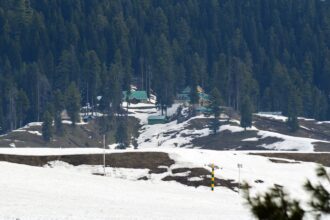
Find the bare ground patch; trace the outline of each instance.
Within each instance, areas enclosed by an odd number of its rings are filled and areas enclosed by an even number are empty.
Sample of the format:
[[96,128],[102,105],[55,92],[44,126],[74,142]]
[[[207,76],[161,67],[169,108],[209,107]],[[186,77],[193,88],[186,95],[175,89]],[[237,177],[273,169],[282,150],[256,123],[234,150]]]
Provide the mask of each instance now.
[[[106,154],[106,166],[109,167],[121,168],[140,169],[149,169],[149,174],[158,174],[167,173],[172,165],[176,162],[171,159],[167,153],[161,152],[125,152],[123,153],[116,153]],[[38,156],[12,155],[4,154],[0,154],[0,161],[36,166],[43,166],[53,161],[62,161],[75,166],[82,165],[103,165],[103,154],[73,155]],[[164,181],[175,181],[184,185],[197,187],[202,186],[210,186],[211,182],[211,172],[203,168],[195,167],[197,168],[177,168],[172,170],[172,174],[167,176],[162,179]],[[226,180],[215,178],[215,186],[219,186],[228,188],[234,191],[237,189],[238,185],[232,180]],[[143,176],[137,180],[149,180],[148,176]],[[94,173],[92,174],[102,176],[102,173]],[[188,173],[188,175],[179,175],[183,173]]]
[[[261,138],[261,136],[257,136],[257,131],[255,131],[233,132],[225,130],[219,133],[194,139],[192,142],[194,146],[197,146],[205,149],[224,150],[236,149],[239,150],[266,150],[261,145],[267,145],[281,141],[283,141],[283,139],[272,137]],[[252,138],[256,137],[259,139],[256,141],[242,141],[245,139]]]
[[[210,187],[211,185],[211,172],[208,170],[204,168],[179,168],[171,170],[173,175],[166,176],[161,180],[168,181],[175,181],[185,185],[190,186],[196,187],[203,186]],[[237,191],[238,183],[235,183],[234,180],[228,180],[215,178],[215,186],[219,186],[228,188],[236,192]],[[185,173],[189,173],[186,175],[177,175],[182,173],[185,174]]]
[[[103,128],[102,127],[104,122],[104,118],[98,118],[91,121],[88,124],[72,126],[67,124],[63,124],[64,131],[62,135],[58,135],[54,134],[53,140],[48,143],[44,141],[41,135],[35,134],[35,132],[39,132],[41,134],[41,126],[32,126],[28,128],[23,128],[19,131],[14,131],[0,137],[0,147],[11,147],[10,144],[14,143],[16,148],[31,147],[69,148],[82,147],[80,148],[97,147],[102,147],[102,139],[103,141],[102,132]],[[140,126],[138,119],[132,117],[128,117],[128,128],[130,135],[136,138],[138,135],[138,131]],[[109,132],[107,132],[107,138],[106,142],[109,144],[115,143],[115,123],[109,123]]]
[[256,155],[268,157],[273,158],[280,158],[293,160],[305,162],[311,162],[318,163],[324,166],[330,167],[330,153],[249,153],[252,155]]
[[299,123],[300,127],[296,132],[292,133],[289,129],[286,123],[286,122],[283,121],[270,118],[254,115],[253,118],[254,122],[254,126],[261,130],[273,131],[281,134],[293,136],[297,137],[310,138],[328,141],[330,141],[330,124],[322,123],[320,123],[314,120],[309,120],[299,119]]
[[[147,169],[153,170],[157,170],[159,166],[166,166],[168,167],[174,164],[174,160],[169,157],[167,153],[159,152],[127,152],[123,153],[116,153],[106,154],[106,166],[122,168]],[[68,155],[46,156],[34,156],[16,155],[0,154],[0,161],[4,161],[9,162],[34,166],[43,166],[49,163],[49,162],[57,160],[65,162],[75,166],[82,165],[103,165],[103,154],[74,155]]]

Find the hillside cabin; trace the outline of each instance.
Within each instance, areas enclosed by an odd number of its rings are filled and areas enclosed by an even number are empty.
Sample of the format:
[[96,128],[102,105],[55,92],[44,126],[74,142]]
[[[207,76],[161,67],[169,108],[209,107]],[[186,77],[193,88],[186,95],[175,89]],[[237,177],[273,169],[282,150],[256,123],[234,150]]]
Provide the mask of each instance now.
[[197,115],[198,114],[202,114],[211,115],[212,114],[212,110],[209,108],[203,106],[199,106],[201,107],[197,107],[195,110]]
[[[148,99],[147,92],[142,90],[137,90],[139,91],[131,91],[131,93],[130,93],[128,98],[129,102],[134,104],[141,103],[148,103]],[[127,91],[123,91],[123,101],[127,101]]]
[[160,115],[158,116],[149,116],[148,119],[148,123],[149,125],[160,124],[165,124],[167,121],[165,116]]
[[[177,94],[176,98],[176,102],[180,103],[189,104],[190,102],[190,98],[191,88],[189,87],[187,87],[179,93]],[[210,103],[210,99],[209,95],[204,92],[203,88],[202,88],[199,86],[196,87],[199,98],[199,106],[206,106]]]

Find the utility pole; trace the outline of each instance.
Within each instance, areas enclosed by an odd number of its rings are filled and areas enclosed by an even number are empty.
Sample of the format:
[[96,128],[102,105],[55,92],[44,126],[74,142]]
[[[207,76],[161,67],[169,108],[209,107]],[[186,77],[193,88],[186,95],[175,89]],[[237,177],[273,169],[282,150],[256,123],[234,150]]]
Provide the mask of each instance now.
[[105,167],[105,133],[103,136],[103,166],[104,176],[106,176]]
[[215,182],[214,175],[214,164],[211,165],[212,170],[211,175],[211,191],[214,191]]
[[238,170],[238,195],[240,192],[240,186],[241,188],[240,179],[240,169],[243,168],[243,165],[239,163],[237,164]]

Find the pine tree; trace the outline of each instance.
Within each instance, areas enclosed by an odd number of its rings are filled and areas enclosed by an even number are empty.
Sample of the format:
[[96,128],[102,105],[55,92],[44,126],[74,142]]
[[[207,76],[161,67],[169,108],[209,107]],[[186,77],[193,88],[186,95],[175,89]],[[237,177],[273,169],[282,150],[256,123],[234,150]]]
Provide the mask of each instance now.
[[128,132],[127,121],[126,116],[124,120],[124,118],[119,119],[118,125],[117,128],[115,138],[116,136],[116,141],[118,144],[118,148],[120,149],[124,149],[128,147],[129,147],[130,143],[129,133]]
[[284,188],[280,186],[276,186],[272,188],[263,194],[259,194],[253,197],[251,196],[250,191],[250,187],[246,182],[243,187],[244,196],[247,201],[247,203],[250,207],[252,213],[256,218],[261,220],[265,219],[270,220],[275,220],[279,219],[288,220],[300,220],[304,219],[306,213],[308,212],[315,215],[315,219],[322,219],[322,215],[330,215],[330,190],[326,187],[330,182],[330,175],[325,168],[320,166],[316,170],[316,174],[321,181],[315,184],[308,180],[306,182],[303,186],[306,192],[310,194],[310,198],[308,202],[308,207],[304,206],[306,210],[305,211],[298,200],[292,200],[288,194],[284,192]]
[[[319,217],[321,213],[330,214],[330,192],[328,188],[324,185],[320,183],[314,185],[309,179],[305,184],[304,187],[306,191],[310,193],[312,198],[309,204],[312,208],[316,215]],[[330,183],[330,175],[326,170],[324,167],[318,167],[316,171],[316,173],[318,177],[326,182]]]
[[220,93],[218,89],[214,87],[210,94],[210,106],[212,113],[216,119],[217,118],[220,116],[220,112],[221,112],[220,106],[222,103],[222,101]]
[[211,91],[210,98],[210,102],[211,100],[210,106],[212,113],[214,117],[211,121],[210,129],[213,131],[213,134],[216,134],[218,129],[219,129],[220,125],[219,117],[221,112],[220,106],[222,101],[221,100],[221,96],[219,90],[216,88],[215,88]]
[[288,95],[288,110],[287,114],[288,114],[287,124],[291,132],[296,132],[299,128],[298,116],[301,100],[300,102],[300,98],[297,94],[297,92],[295,88],[291,88]]
[[251,127],[252,125],[252,105],[249,97],[247,96],[245,96],[242,101],[241,108],[240,107],[241,118],[240,123],[241,127],[242,127],[246,130],[247,127]]
[[26,94],[23,90],[20,90],[18,93],[16,102],[17,108],[17,112],[19,124],[19,127],[23,127],[22,126],[27,116],[27,113],[30,107],[30,103],[28,98]]
[[48,111],[46,111],[43,116],[42,132],[42,136],[44,140],[44,141],[49,142],[50,142],[51,139],[53,135],[52,124],[52,120],[53,122],[51,115]]
[[62,117],[61,116],[62,111],[65,109],[65,100],[63,95],[60,90],[56,90],[54,94],[54,112],[55,130],[57,135],[62,135],[63,133]]
[[88,51],[85,55],[85,59],[84,68],[85,78],[87,81],[85,86],[86,92],[86,100],[92,107],[93,108],[96,103],[95,102],[98,90],[99,90],[100,84],[101,64],[96,52],[93,49],[92,51]]
[[75,126],[76,122],[79,120],[80,116],[79,117],[80,107],[80,94],[78,89],[75,84],[75,83],[72,82],[68,88],[68,89],[66,93],[66,109],[69,116],[72,122],[72,125]]
[[199,97],[197,89],[197,86],[194,86],[197,84],[193,84],[190,91],[190,104],[195,105],[199,103]]
[[282,187],[275,187],[271,189],[263,195],[258,195],[252,198],[249,191],[250,186],[246,185],[242,187],[245,189],[245,197],[251,209],[252,214],[258,219],[263,220],[263,219],[272,220],[302,220],[304,216],[305,212],[302,208],[297,200],[292,200],[289,198],[287,193],[285,193]]

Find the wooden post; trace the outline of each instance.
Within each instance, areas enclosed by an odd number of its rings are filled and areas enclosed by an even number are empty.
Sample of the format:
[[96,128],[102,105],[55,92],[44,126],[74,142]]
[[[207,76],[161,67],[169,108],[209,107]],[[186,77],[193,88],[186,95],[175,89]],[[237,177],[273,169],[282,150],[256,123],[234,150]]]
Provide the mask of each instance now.
[[212,164],[212,170],[211,183],[211,190],[214,191],[214,182],[215,184],[214,179],[214,164]]
[[105,159],[105,135],[103,135],[103,168],[104,176],[106,175],[105,166],[106,168]]
[[241,184],[240,181],[241,183],[240,178],[241,180],[240,175],[240,169],[243,168],[243,165],[239,163],[237,164],[238,168],[238,195],[240,192]]

